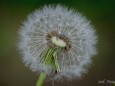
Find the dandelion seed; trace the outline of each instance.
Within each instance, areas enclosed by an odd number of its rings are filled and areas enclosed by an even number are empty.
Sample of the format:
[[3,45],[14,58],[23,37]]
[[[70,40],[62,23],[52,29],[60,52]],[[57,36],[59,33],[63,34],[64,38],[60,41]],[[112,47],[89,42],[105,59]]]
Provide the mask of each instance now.
[[45,73],[53,79],[57,80],[62,78],[64,77],[68,79],[73,79],[79,77],[81,77],[82,74],[87,72],[87,68],[88,66],[91,62],[91,57],[96,54],[96,52],[95,45],[97,41],[97,37],[95,34],[95,30],[87,19],[79,13],[77,12],[62,6],[59,5],[55,7],[51,6],[46,6],[39,10],[37,10],[33,13],[29,15],[27,19],[22,26],[19,34],[20,34],[19,48],[21,49],[23,56],[23,60],[26,65],[30,67],[31,70],[36,71],[41,73]]

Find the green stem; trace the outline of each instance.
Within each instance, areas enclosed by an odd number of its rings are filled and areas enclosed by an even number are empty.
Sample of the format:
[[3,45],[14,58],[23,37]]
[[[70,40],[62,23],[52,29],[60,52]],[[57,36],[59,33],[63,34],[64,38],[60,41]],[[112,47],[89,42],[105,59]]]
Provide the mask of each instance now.
[[[60,48],[57,48],[57,49],[53,51],[52,49],[48,49],[48,50],[45,56],[43,64],[47,66],[53,65],[54,66],[54,70],[57,72],[61,71],[60,70],[59,65],[57,61],[57,55],[59,54],[60,50]],[[46,77],[46,74],[45,73],[41,73],[39,76],[36,86],[42,86]],[[52,58],[53,58],[53,59],[52,60]]]
[[36,86],[42,86],[46,77],[46,74],[45,73],[41,73],[38,79]]

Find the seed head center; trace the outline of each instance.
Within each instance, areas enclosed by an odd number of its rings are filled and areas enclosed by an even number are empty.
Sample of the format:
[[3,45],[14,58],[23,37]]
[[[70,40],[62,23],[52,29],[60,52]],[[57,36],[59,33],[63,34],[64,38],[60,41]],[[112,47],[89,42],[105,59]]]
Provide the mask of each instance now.
[[59,39],[59,38],[54,36],[54,38],[53,36],[51,40],[52,42],[53,43],[58,46],[61,47],[66,47],[66,43],[61,39]]

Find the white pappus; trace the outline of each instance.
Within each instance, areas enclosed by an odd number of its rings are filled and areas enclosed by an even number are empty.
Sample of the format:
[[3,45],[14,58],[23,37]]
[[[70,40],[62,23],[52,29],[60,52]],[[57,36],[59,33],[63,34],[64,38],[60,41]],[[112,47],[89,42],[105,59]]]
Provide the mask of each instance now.
[[[88,20],[78,12],[73,10],[74,9],[69,9],[60,5],[56,5],[58,6],[44,6],[42,9],[38,10],[37,10],[28,16],[26,21],[23,24],[20,29],[19,36],[20,34],[20,38],[18,46],[21,51],[23,56],[23,60],[26,65],[30,67],[31,70],[38,72],[44,72],[53,79],[56,80],[60,79],[64,77],[68,79],[80,78],[82,74],[87,73],[87,68],[91,63],[91,57],[96,54],[96,51],[95,46],[97,42],[97,37],[94,29]],[[58,64],[58,69],[57,67],[56,71],[52,65],[48,66],[44,65],[45,58],[44,60],[44,58],[49,49],[54,50],[58,48],[59,46],[60,50],[60,51],[58,55],[57,56],[56,60]]]

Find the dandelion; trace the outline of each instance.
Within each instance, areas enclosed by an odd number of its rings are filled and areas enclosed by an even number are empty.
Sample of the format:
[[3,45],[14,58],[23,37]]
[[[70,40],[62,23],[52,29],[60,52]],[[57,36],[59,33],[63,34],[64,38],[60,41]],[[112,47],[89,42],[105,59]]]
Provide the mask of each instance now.
[[58,80],[64,78],[69,80],[72,79],[79,78],[85,73],[87,73],[87,69],[89,66],[91,62],[91,57],[96,54],[95,44],[97,42],[94,28],[92,26],[88,20],[78,12],[75,11],[71,9],[69,9],[60,5],[56,5],[58,6],[45,6],[41,9],[34,12],[28,16],[27,20],[26,20],[21,28],[20,32],[20,36],[19,47],[22,52],[23,56],[23,60],[26,65],[29,66],[32,71],[35,71],[40,73],[40,77],[37,84],[39,86],[41,86],[46,76],[50,77],[50,79],[54,80]]

